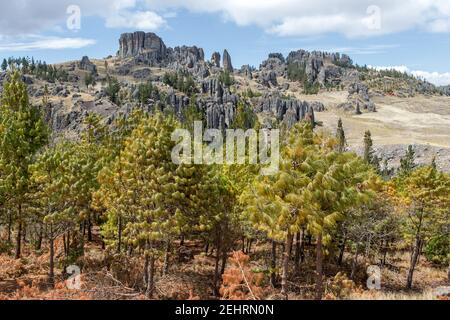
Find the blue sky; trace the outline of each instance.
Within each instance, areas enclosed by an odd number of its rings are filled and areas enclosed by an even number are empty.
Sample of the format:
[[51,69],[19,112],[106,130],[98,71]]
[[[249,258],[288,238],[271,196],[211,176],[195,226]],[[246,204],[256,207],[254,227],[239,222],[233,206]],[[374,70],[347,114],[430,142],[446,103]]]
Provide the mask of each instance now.
[[[450,0],[367,1],[363,0],[276,0],[249,0],[245,1],[229,0],[215,3],[203,0],[71,0],[23,0],[14,4],[4,4],[0,19],[0,58],[12,56],[30,56],[52,63],[79,59],[84,55],[99,58],[115,54],[118,48],[118,40],[121,33],[139,30],[156,32],[168,46],[187,45],[196,45],[204,48],[208,59],[214,50],[221,52],[226,48],[230,52],[235,68],[247,63],[258,67],[270,52],[280,52],[286,55],[291,51],[299,49],[335,51],[349,54],[357,63],[380,67],[393,67],[422,76],[439,85],[450,84],[450,65],[448,57],[450,50]],[[67,28],[67,20],[78,15],[76,11],[66,12],[71,3],[77,5],[80,10],[81,29],[71,30]]]

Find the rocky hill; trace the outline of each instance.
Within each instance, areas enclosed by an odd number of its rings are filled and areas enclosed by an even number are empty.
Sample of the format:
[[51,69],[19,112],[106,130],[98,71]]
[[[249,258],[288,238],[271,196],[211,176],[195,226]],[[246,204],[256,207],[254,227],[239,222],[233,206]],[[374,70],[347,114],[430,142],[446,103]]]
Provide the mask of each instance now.
[[[257,69],[246,64],[239,69],[234,69],[232,57],[227,50],[212,53],[211,58],[206,60],[204,49],[192,46],[167,47],[163,40],[154,33],[135,32],[121,35],[117,55],[97,60],[84,57],[80,60],[53,66],[38,64],[33,67],[24,68],[24,81],[28,84],[33,103],[42,106],[43,97],[48,97],[48,104],[43,108],[47,120],[57,136],[63,135],[76,139],[86,115],[92,112],[100,114],[108,124],[120,115],[126,115],[138,107],[150,112],[156,109],[171,110],[181,118],[187,107],[194,106],[204,117],[207,127],[225,130],[232,126],[239,105],[246,104],[257,114],[262,126],[285,125],[289,127],[301,120],[307,120],[317,125],[333,130],[338,117],[343,118],[352,144],[357,149],[365,130],[369,129],[373,131],[375,142],[380,141],[379,149],[382,156],[385,149],[388,158],[394,166],[407,144],[418,143],[418,150],[435,150],[423,146],[431,145],[438,148],[441,158],[438,162],[443,169],[450,170],[447,158],[450,134],[447,127],[450,113],[450,98],[445,97],[449,88],[438,88],[429,83],[405,74],[379,71],[355,65],[349,56],[342,54],[300,50],[292,52],[286,57],[279,53],[270,53]],[[393,134],[391,117],[392,106],[401,105],[400,111],[410,112],[409,116],[422,113],[434,119],[424,130],[414,127],[414,122],[399,120],[397,127],[401,135],[397,135],[389,141],[389,134]],[[419,138],[411,141],[410,137],[418,130],[425,133]],[[414,101],[423,101],[420,108],[410,108]],[[3,80],[7,77],[6,73],[0,73],[0,91]],[[394,144],[399,151],[390,152]],[[20,68],[22,59],[15,61]]]

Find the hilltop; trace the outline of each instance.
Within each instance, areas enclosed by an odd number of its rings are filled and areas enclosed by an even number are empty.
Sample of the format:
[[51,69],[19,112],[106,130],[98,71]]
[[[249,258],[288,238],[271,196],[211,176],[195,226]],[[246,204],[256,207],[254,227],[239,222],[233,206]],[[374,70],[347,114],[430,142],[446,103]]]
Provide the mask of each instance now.
[[[279,53],[270,53],[258,68],[246,65],[237,70],[233,66],[232,55],[226,50],[215,52],[207,60],[204,50],[195,46],[168,47],[160,37],[153,33],[137,32],[122,34],[116,55],[97,60],[84,57],[79,61],[71,61],[53,66],[19,59],[9,61],[24,69],[24,80],[29,86],[29,92],[35,105],[41,105],[45,96],[49,103],[44,109],[46,119],[55,133],[55,138],[62,136],[77,139],[85,116],[92,112],[100,114],[108,124],[120,115],[130,113],[136,106],[150,112],[156,108],[170,110],[181,116],[188,106],[194,105],[204,116],[207,127],[225,129],[230,128],[240,102],[250,105],[263,126],[270,127],[281,125],[291,126],[301,120],[308,119],[320,127],[335,131],[338,118],[343,119],[346,129],[350,148],[357,151],[361,148],[364,132],[371,129],[379,155],[388,161],[390,166],[395,167],[409,144],[415,144],[420,164],[428,163],[436,154],[439,168],[450,171],[449,131],[450,123],[450,100],[448,89],[437,87],[423,80],[394,70],[380,71],[357,65],[345,54],[303,50],[293,51],[286,57]],[[5,77],[7,73],[0,73],[0,84]]]

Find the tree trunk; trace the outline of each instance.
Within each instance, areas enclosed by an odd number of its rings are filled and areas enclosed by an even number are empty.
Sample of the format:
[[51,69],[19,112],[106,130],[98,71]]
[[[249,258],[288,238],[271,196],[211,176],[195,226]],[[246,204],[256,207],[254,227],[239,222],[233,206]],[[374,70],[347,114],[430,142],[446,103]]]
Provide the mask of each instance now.
[[352,264],[352,268],[351,272],[350,279],[353,280],[355,275],[358,263],[359,249],[359,244],[357,244],[356,249],[356,250]]
[[290,259],[293,240],[293,236],[289,231],[286,240],[286,244],[284,250],[283,264],[281,290],[281,295],[283,295],[286,299],[287,300],[288,299],[287,288],[288,277],[289,267],[289,263]]
[[209,247],[210,245],[208,241],[205,246],[205,256],[208,256],[209,251]]
[[120,215],[118,218],[118,238],[117,253],[119,253],[121,252],[122,242],[122,219]]
[[296,273],[299,273],[300,271],[300,264],[304,262],[304,230],[302,229],[297,235],[296,242],[296,246],[295,259],[294,257],[295,263],[295,267]]
[[316,300],[322,300],[323,292],[323,260],[322,239],[322,234],[319,234],[318,239],[317,237],[316,256],[316,297],[315,295]]
[[185,236],[183,235],[181,235],[180,242],[180,246],[184,246],[185,242]]
[[295,239],[296,237],[295,246],[295,254],[294,256],[295,270],[297,274],[300,268],[300,237],[301,237],[300,233],[301,232],[297,233]]
[[8,210],[9,214],[8,221],[8,243],[11,244],[12,238],[12,231],[13,219],[13,215],[11,210]]
[[222,258],[221,271],[221,275],[223,275],[225,273],[228,256],[228,253],[225,247],[224,247],[222,251]]
[[16,240],[16,246],[15,259],[20,259],[21,255],[21,250],[22,232],[22,224],[19,220],[18,227],[18,228]]
[[167,275],[169,270],[170,246],[170,240],[167,240],[166,243],[164,259],[162,274],[162,276],[163,276]]
[[413,279],[414,273],[420,254],[420,250],[422,243],[422,241],[419,236],[417,236],[415,242],[412,252],[410,262],[410,267],[408,273],[406,289],[412,289]]
[[221,248],[221,242],[220,237],[217,243],[216,251],[215,262],[214,281],[214,292],[215,296],[219,297],[219,290],[218,286],[219,278],[219,267]]
[[366,246],[365,254],[364,256],[368,258],[370,257],[370,253],[372,238],[371,234],[368,238],[368,240]]
[[91,215],[89,212],[88,223],[88,242],[92,242],[93,241],[92,232],[92,226]]
[[144,272],[143,277],[144,275],[143,281],[145,286],[147,286],[149,281],[149,276],[148,272],[149,268],[149,261],[150,263],[149,255],[147,254],[145,254],[144,267]]
[[[71,239],[70,241],[71,238],[71,234],[70,231],[67,231],[67,258],[70,254]],[[75,232],[74,233],[75,235]],[[74,240],[75,242],[75,239]]]
[[149,258],[148,264],[147,275],[148,273],[148,278],[146,291],[146,295],[149,299],[153,298],[154,287],[154,283],[155,263],[155,259],[152,253]]
[[276,259],[277,255],[276,248],[277,245],[275,241],[272,240],[271,260],[271,266],[270,281],[272,286],[275,287],[276,287],[276,271],[275,273],[276,267]]
[[43,228],[44,228],[42,224],[39,224],[39,228],[38,237],[36,243],[36,248],[35,246],[36,251],[37,251],[41,250],[43,237]]
[[54,279],[54,240],[53,236],[50,236],[49,241],[50,250],[49,265],[49,282],[52,287],[54,287],[55,282]]
[[387,256],[389,245],[389,241],[387,240],[386,239],[385,244],[383,252],[382,266],[385,266],[386,264]]
[[64,254],[66,258],[67,256],[67,246],[66,235],[64,232],[63,237],[63,244]]
[[22,227],[22,231],[23,243],[26,244],[27,242],[27,226],[25,222]]
[[348,238],[344,237],[342,245],[340,247],[340,251],[338,259],[338,265],[341,266],[342,264],[345,251],[347,239]]
[[247,253],[245,254],[250,254],[251,252],[253,241],[254,240],[250,238],[249,240],[248,238],[247,247]]

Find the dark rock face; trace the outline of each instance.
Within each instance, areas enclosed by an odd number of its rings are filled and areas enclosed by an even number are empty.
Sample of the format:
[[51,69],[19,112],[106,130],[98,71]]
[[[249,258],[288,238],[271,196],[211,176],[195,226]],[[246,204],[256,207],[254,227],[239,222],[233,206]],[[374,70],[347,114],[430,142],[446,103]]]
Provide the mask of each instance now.
[[289,127],[292,127],[296,123],[303,120],[310,121],[313,125],[315,122],[315,116],[313,107],[309,103],[296,100],[282,99],[280,96],[276,95],[267,94],[261,98],[256,108],[256,112],[262,112],[271,114],[277,118],[277,120],[282,121]]
[[197,63],[204,61],[204,50],[195,46],[191,47],[183,46],[181,47],[175,47],[174,49],[168,48],[168,60],[173,64],[178,64],[185,67],[190,69],[194,67]]
[[370,100],[369,90],[367,86],[358,82],[354,82],[356,83],[351,84],[349,90],[349,95],[346,103],[340,105],[337,107],[349,112],[353,112],[356,114],[360,114],[363,112],[376,112],[376,107],[374,103]]
[[250,65],[245,65],[241,67],[240,74],[244,76],[246,78],[250,80],[254,79],[253,78],[252,67],[251,69]]
[[314,102],[310,102],[310,105],[315,112],[322,112],[326,111],[326,109],[323,103],[315,101]]
[[439,88],[440,90],[443,94],[443,95],[450,96],[450,86],[443,86]]
[[186,46],[178,47],[173,49],[169,48],[167,51],[167,57],[165,61],[166,66],[171,69],[178,71],[187,71],[199,78],[203,79],[209,76],[209,71],[206,63],[203,49],[195,46],[190,47]]
[[87,71],[93,74],[97,74],[97,70],[96,65],[91,62],[87,56],[84,56],[81,60],[78,66],[79,68],[79,69]]
[[230,128],[234,120],[235,114],[239,99],[238,97],[230,92],[228,88],[224,88],[218,79],[209,79],[202,83],[202,93],[208,96],[207,98],[199,99],[197,100],[197,104],[201,110],[204,110],[206,117],[207,127],[222,130]]
[[285,64],[285,59],[282,54],[278,53],[270,53],[268,59],[262,62],[260,66],[260,70],[267,73],[272,71],[275,72],[276,76],[280,77],[284,77],[286,75],[287,67],[286,62]]
[[212,65],[217,68],[220,68],[221,66],[221,56],[219,52],[215,52],[212,54],[211,61]]
[[274,87],[278,86],[277,75],[275,71],[272,70],[267,72],[263,75],[262,84],[268,87],[274,86]]
[[234,69],[232,63],[231,57],[227,50],[224,50],[223,57],[223,67],[224,71],[232,73],[234,72]]
[[270,53],[269,55],[269,59],[275,59],[279,60],[284,63],[285,63],[285,59],[283,55],[284,54],[278,53]]
[[139,58],[153,64],[159,63],[166,58],[167,53],[167,49],[162,39],[153,33],[137,32],[133,33],[128,33],[122,34],[119,41],[120,45],[119,51],[118,53],[120,58],[128,58],[130,57]]
[[[297,63],[305,66],[305,70],[309,81],[311,83],[317,82],[321,84],[336,82],[336,79],[339,79],[339,67],[347,68],[352,66],[353,63],[349,56],[336,53],[329,53],[317,51],[310,52],[303,50],[298,50],[300,51],[291,52],[287,59],[287,63],[290,64]],[[332,63],[332,67],[328,65]]]
[[148,68],[142,68],[144,69],[139,69],[132,72],[132,75],[135,79],[142,80],[148,79],[151,75],[151,70]]

